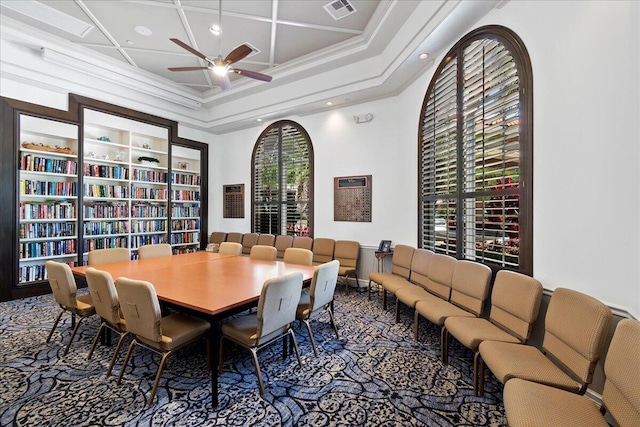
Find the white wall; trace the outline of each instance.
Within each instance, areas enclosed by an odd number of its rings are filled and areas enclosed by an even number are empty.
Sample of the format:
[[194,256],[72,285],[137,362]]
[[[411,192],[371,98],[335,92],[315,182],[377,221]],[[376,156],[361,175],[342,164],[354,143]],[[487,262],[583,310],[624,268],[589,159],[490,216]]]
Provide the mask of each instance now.
[[[477,25],[498,24],[512,28],[523,40],[531,57],[534,79],[534,274],[546,288],[567,287],[582,291],[638,317],[640,313],[640,186],[639,164],[640,118],[638,41],[639,5],[635,2],[511,1],[501,9],[492,11]],[[384,237],[395,242],[417,245],[417,139],[419,111],[435,66],[397,97],[301,117],[291,117],[309,132],[315,150],[315,235],[358,240],[364,245],[375,245]],[[224,135],[213,162],[219,167],[221,181],[212,181],[213,200],[221,199],[221,184],[245,182],[247,190],[247,207],[250,207],[250,161],[253,145],[263,128]],[[333,176],[373,174],[372,223],[333,222]],[[250,227],[250,210],[244,220],[222,220],[219,205],[212,213],[211,229],[248,231]],[[354,124],[352,115],[374,114],[374,121],[364,124]],[[436,60],[437,65],[443,57],[443,51]]]

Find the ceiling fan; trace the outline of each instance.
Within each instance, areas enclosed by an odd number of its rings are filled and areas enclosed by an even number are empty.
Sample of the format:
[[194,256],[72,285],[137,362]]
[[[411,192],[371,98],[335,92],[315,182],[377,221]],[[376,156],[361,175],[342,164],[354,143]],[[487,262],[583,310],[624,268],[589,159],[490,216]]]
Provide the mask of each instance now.
[[[250,54],[253,50],[249,45],[243,44],[234,49],[223,59],[221,52],[222,37],[220,34],[219,47],[219,53],[217,57],[213,59],[209,57],[176,38],[171,38],[170,40],[208,63],[207,67],[169,67],[169,71],[184,71],[207,70],[214,84],[225,90],[229,89],[231,85],[228,74],[232,73],[263,81],[270,82],[272,77],[261,73],[232,67],[232,64],[241,60]],[[222,27],[221,23],[222,19],[222,7],[221,9],[222,0],[219,1],[219,26]]]

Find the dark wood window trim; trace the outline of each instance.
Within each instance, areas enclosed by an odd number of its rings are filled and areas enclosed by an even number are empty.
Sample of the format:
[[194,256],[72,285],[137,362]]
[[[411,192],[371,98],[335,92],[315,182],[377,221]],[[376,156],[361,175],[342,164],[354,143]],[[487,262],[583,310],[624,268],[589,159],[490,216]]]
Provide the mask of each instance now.
[[[253,232],[268,232],[260,229],[256,216],[259,213],[257,209],[259,205],[264,205],[264,202],[258,200],[259,194],[262,190],[259,186],[256,167],[258,152],[267,136],[275,130],[277,130],[278,149],[277,156],[277,184],[278,192],[271,204],[277,204],[280,212],[288,205],[296,204],[289,200],[284,200],[282,191],[279,190],[284,188],[283,165],[283,151],[282,147],[283,133],[283,129],[288,128],[294,128],[307,143],[308,175],[307,187],[305,190],[308,195],[308,199],[306,199],[308,228],[303,235],[307,235],[313,238],[314,212],[314,159],[313,146],[308,133],[301,125],[293,121],[287,120],[281,120],[273,123],[266,128],[260,135],[255,143],[252,155],[251,166],[252,187],[251,188],[251,228]],[[271,227],[268,231],[272,234],[297,234],[295,230],[288,230],[283,225],[283,221],[279,218],[278,227]]]
[[[424,246],[426,226],[435,228],[435,219],[427,220],[422,204],[427,200],[423,186],[423,127],[426,111],[430,96],[433,92],[438,79],[449,62],[462,57],[463,50],[476,40],[487,39],[498,41],[507,49],[513,58],[518,74],[520,91],[519,96],[519,179],[518,186],[519,212],[518,216],[519,259],[517,268],[492,265],[496,269],[511,268],[528,275],[533,275],[533,80],[531,62],[524,43],[515,33],[506,27],[493,25],[482,27],[472,31],[459,40],[446,55],[438,67],[427,90],[421,110],[418,134],[418,239],[420,248]],[[456,96],[456,139],[458,147],[457,164],[462,165],[462,140],[464,136],[462,109],[462,96],[459,92]],[[464,199],[463,184],[455,187],[455,201],[461,206]],[[456,75],[457,87],[461,87],[462,77],[462,61],[458,61]],[[458,208],[456,212],[456,224],[464,224],[463,209]],[[463,242],[463,227],[456,227],[455,241]],[[454,255],[459,259],[464,257],[464,248],[458,243]],[[458,182],[462,183],[463,167],[459,167],[457,173]],[[475,196],[467,192],[466,196]]]

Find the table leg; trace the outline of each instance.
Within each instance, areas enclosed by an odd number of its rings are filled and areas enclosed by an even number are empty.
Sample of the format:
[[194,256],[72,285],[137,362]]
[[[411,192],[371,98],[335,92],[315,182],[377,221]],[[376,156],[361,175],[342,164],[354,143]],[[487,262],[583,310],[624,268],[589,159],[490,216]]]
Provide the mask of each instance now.
[[218,406],[218,364],[219,366],[220,337],[218,331],[218,323],[216,319],[212,318],[210,320],[209,343],[209,355],[211,375],[211,391],[212,407],[215,408]]

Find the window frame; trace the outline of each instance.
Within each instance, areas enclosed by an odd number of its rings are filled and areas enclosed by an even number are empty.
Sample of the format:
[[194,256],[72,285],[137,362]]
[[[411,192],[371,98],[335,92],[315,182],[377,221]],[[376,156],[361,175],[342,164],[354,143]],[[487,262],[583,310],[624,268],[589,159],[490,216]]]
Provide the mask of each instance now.
[[[520,90],[519,99],[519,212],[518,216],[519,260],[517,271],[529,275],[533,275],[533,118],[533,79],[531,62],[527,49],[518,35],[508,28],[496,24],[477,28],[464,36],[447,52],[432,77],[424,98],[419,118],[418,129],[418,154],[417,159],[418,175],[418,213],[418,236],[419,247],[423,246],[426,219],[423,215],[422,205],[426,198],[422,196],[424,191],[423,186],[424,179],[422,150],[423,146],[423,124],[430,97],[442,72],[453,56],[459,59],[456,74],[456,118],[457,122],[456,149],[462,151],[464,142],[464,109],[462,103],[462,84],[463,50],[473,42],[483,39],[490,39],[501,43],[510,53],[517,69]],[[455,191],[456,213],[456,224],[464,224],[464,205],[466,197],[463,182],[459,180]],[[464,258],[464,245],[458,242],[463,242],[464,226],[456,226],[456,258],[460,259]],[[484,260],[493,270],[509,269],[513,268]],[[459,154],[457,162],[458,169],[466,170]],[[435,232],[435,216],[433,221],[430,225]]]
[[[278,188],[281,189],[282,169],[282,130],[286,125],[294,128],[303,136],[307,143],[309,178],[309,198],[307,202],[309,211],[308,216],[308,236],[313,238],[314,228],[314,154],[312,141],[307,131],[299,123],[289,120],[281,120],[273,123],[266,127],[261,133],[257,139],[253,149],[251,161],[251,228],[252,232],[256,232],[255,213],[256,215],[256,155],[259,148],[267,134],[271,132],[276,128],[278,129],[278,175],[279,183]],[[278,198],[277,203],[279,207],[279,213],[282,213],[282,206],[290,204],[287,200],[282,200],[282,191],[278,191]],[[279,232],[274,234],[289,234],[286,229],[282,230],[282,222],[280,219],[279,224]]]

